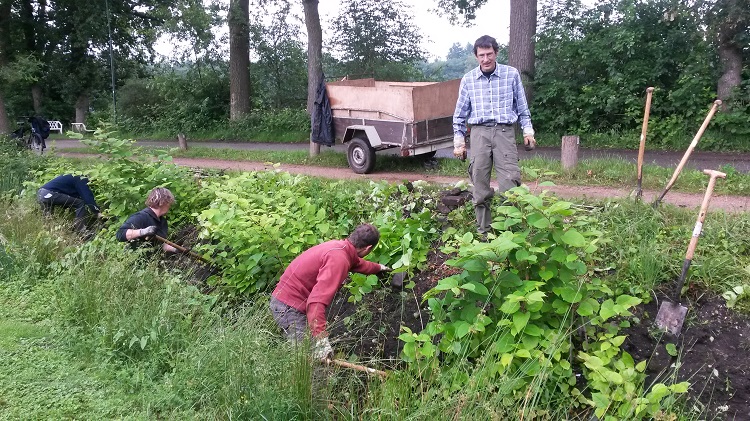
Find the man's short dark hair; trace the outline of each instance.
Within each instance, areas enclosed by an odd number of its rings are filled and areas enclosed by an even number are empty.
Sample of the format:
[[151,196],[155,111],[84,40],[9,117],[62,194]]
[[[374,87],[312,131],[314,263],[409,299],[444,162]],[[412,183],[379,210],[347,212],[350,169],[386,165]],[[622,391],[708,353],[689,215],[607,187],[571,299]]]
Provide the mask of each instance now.
[[374,246],[378,243],[380,236],[378,229],[373,224],[361,224],[354,229],[347,239],[356,248],[360,249],[369,246]]
[[487,35],[483,35],[475,41],[473,48],[473,52],[476,57],[478,48],[492,48],[496,53],[500,50],[496,39],[492,37]]

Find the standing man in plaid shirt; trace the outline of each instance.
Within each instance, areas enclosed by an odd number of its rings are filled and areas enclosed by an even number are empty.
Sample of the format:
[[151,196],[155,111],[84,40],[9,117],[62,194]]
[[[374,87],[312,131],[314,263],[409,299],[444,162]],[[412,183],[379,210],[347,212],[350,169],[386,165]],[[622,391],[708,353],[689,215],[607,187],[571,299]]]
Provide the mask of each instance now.
[[476,40],[473,50],[478,62],[479,66],[464,75],[460,83],[459,96],[453,117],[454,145],[454,155],[463,158],[466,154],[465,136],[467,129],[467,123],[472,126],[469,172],[470,179],[474,186],[473,197],[477,221],[478,233],[484,237],[489,232],[492,220],[490,207],[494,192],[490,185],[491,174],[493,165],[498,179],[499,191],[504,192],[521,184],[521,180],[515,136],[514,125],[518,120],[523,131],[524,143],[527,150],[533,149],[536,143],[529,110],[524,90],[518,70],[509,66],[498,64],[496,60],[499,47],[495,38],[485,35]]

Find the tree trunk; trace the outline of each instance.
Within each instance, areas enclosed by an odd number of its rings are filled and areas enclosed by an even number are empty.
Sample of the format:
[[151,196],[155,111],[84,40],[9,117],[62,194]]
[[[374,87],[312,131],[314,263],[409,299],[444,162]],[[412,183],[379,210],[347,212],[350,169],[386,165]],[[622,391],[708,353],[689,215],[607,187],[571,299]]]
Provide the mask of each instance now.
[[248,114],[250,109],[249,46],[249,0],[230,0],[230,6],[228,18],[230,37],[230,120],[238,120]]
[[79,94],[75,104],[75,123],[85,123],[85,121],[89,106],[89,97],[87,92]]
[[42,88],[37,82],[31,86],[31,91],[33,107],[34,111],[36,115],[42,115]]
[[[318,0],[303,0],[303,5],[305,17],[305,21],[308,37],[308,85],[307,110],[309,114],[312,112],[317,93],[318,87],[322,81],[323,77],[322,64],[322,32],[318,8]],[[314,156],[320,154],[320,144],[310,141],[310,156]]]
[[181,133],[180,132],[177,136],[179,149],[182,150],[186,150],[188,149],[187,140],[185,134]]
[[[10,45],[10,19],[8,18],[11,14],[11,0],[0,0],[0,16],[4,16],[7,18],[0,18],[0,72],[8,63],[9,59],[8,57]],[[2,90],[0,90],[0,134],[10,133],[12,131],[8,117]]]
[[1,89],[0,91],[0,134],[8,134],[13,131],[10,125],[4,100],[4,95]]
[[726,108],[731,106],[729,100],[734,89],[740,86],[742,79],[742,63],[743,65],[742,49],[734,41],[736,33],[732,30],[727,28],[728,25],[720,25],[718,37],[718,53],[721,69],[721,75],[717,84],[717,93],[718,99],[722,100],[722,110],[726,110]]
[[508,61],[509,65],[516,68],[520,72],[528,102],[531,103],[533,96],[533,85],[535,69],[535,44],[534,37],[536,32],[537,16],[537,0],[510,0],[510,25]]

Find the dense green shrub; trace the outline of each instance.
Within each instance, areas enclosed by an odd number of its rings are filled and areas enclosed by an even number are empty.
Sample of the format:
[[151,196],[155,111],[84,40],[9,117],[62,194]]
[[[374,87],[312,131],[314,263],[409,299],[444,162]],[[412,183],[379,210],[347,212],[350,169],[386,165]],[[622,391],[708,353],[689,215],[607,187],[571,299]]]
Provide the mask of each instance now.
[[[422,225],[429,220],[429,212],[422,208],[428,196],[420,187],[393,186],[385,183],[371,183],[369,190],[348,187],[343,183],[333,183],[323,190],[321,182],[302,176],[279,172],[255,172],[222,179],[205,187],[215,194],[215,199],[198,217],[202,237],[211,240],[210,244],[201,245],[201,249],[213,257],[224,270],[223,282],[239,290],[250,293],[272,288],[286,266],[302,251],[325,240],[345,238],[356,225],[369,221],[382,229],[382,243],[367,258],[396,268],[408,266],[418,267],[420,262],[424,262],[434,230]],[[372,280],[354,277],[353,293],[357,295],[373,287]],[[422,198],[422,205],[392,199],[398,195],[405,196],[416,195]]]
[[[636,418],[656,414],[664,396],[687,391],[687,384],[655,387],[646,395],[641,388],[645,377],[646,361],[636,364],[628,353],[619,349],[626,337],[618,334],[620,327],[628,324],[620,320],[632,314],[628,310],[642,302],[640,298],[627,295],[617,295],[593,273],[594,254],[602,240],[602,233],[594,229],[595,219],[578,212],[571,203],[559,200],[552,196],[530,194],[524,186],[508,191],[506,204],[496,209],[502,216],[491,225],[501,234],[486,243],[475,242],[470,232],[456,239],[444,251],[456,254],[456,258],[445,263],[460,269],[460,273],[443,279],[424,296],[430,307],[432,319],[421,333],[415,333],[404,327],[400,339],[405,342],[403,356],[408,362],[456,373],[465,373],[473,368],[500,383],[498,393],[507,396],[508,403],[524,401],[533,392],[535,401],[545,407],[562,395],[576,400],[581,406],[594,408],[597,417]],[[469,375],[453,378],[453,387],[461,389],[469,380]],[[576,373],[581,373],[586,380],[585,389],[578,384]]]

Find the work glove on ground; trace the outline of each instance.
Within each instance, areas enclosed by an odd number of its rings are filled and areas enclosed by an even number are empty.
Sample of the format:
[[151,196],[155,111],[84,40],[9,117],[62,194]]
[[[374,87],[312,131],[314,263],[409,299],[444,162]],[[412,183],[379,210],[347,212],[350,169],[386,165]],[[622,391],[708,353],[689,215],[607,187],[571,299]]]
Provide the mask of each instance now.
[[140,238],[155,235],[157,231],[157,227],[155,226],[148,226],[150,227],[143,228],[138,230],[138,234],[137,238]]
[[327,337],[322,337],[315,340],[313,347],[313,358],[324,361],[333,357],[333,349]]

